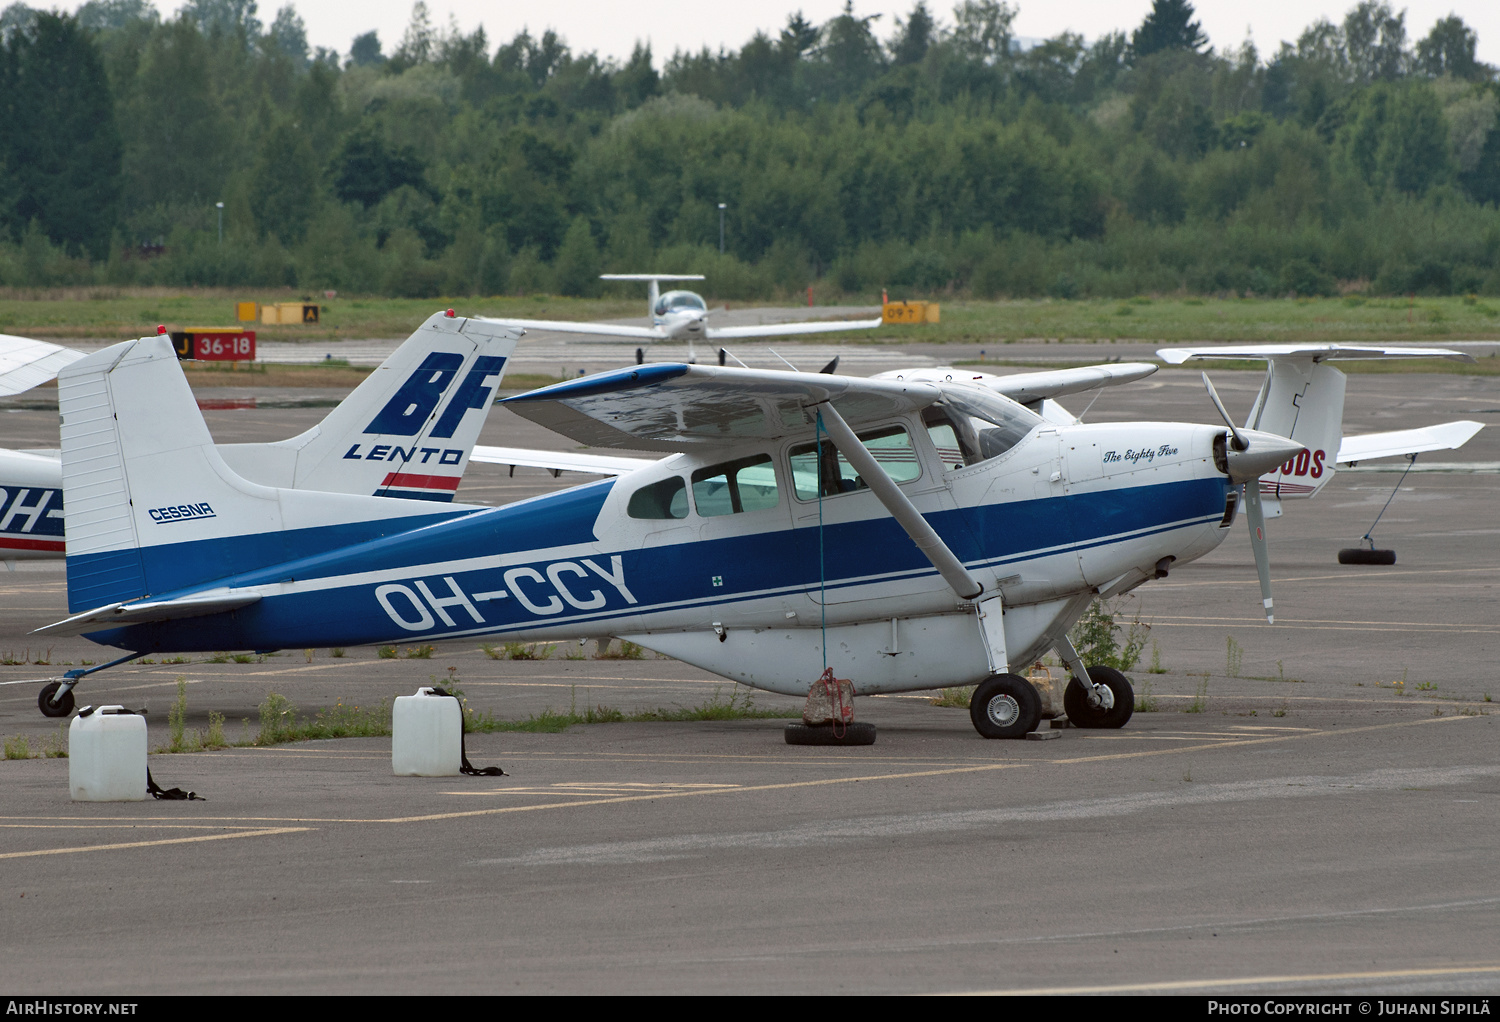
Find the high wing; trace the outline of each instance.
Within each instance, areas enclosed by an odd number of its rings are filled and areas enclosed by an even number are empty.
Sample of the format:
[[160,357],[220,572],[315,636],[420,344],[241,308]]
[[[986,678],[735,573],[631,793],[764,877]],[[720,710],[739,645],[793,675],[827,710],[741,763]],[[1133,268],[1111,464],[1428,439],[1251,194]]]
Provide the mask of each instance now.
[[910,380],[939,384],[957,383],[980,387],[1035,409],[1044,401],[1066,395],[1135,381],[1146,377],[1157,371],[1158,367],[1150,363],[1111,363],[1098,365],[1000,376],[976,371],[966,367],[943,367],[890,371],[877,374],[872,379],[893,380]]
[[10,396],[24,392],[54,379],[61,368],[84,357],[84,353],[46,342],[16,336],[0,334],[0,396]]
[[877,328],[883,323],[882,319],[877,317],[869,320],[823,321],[804,323],[787,323],[705,329],[705,335],[708,340],[763,337],[774,337],[869,329]]
[[1191,359],[1241,359],[1256,360],[1304,357],[1319,361],[1426,358],[1439,358],[1468,363],[1474,363],[1473,355],[1449,349],[1376,345],[1350,345],[1331,343],[1312,343],[1308,344],[1260,344],[1158,349],[1157,355],[1170,364],[1181,364]]
[[655,327],[642,327],[603,323],[476,317],[485,322],[526,330],[546,331],[611,336],[660,341],[669,339],[665,332]]
[[810,406],[830,400],[851,426],[928,406],[943,397],[941,387],[925,382],[864,379],[832,375],[655,362],[559,384],[505,399],[504,403],[519,415],[588,446],[672,452],[805,435],[811,428]]
[[1483,424],[1470,420],[1460,420],[1432,426],[1406,430],[1343,437],[1336,460],[1339,465],[1352,465],[1359,462],[1378,458],[1414,454],[1443,449],[1458,449],[1483,428]]
[[488,446],[475,446],[469,462],[507,465],[513,467],[532,467],[548,469],[556,475],[563,471],[615,476],[624,475],[653,464],[655,460],[551,451]]

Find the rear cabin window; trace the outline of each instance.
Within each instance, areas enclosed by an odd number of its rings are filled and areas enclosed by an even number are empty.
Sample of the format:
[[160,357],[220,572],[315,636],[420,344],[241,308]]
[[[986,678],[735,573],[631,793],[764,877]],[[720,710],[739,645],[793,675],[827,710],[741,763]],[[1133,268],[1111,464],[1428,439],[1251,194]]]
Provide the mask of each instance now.
[[[837,451],[832,442],[825,440],[820,444],[804,444],[791,449],[789,457],[796,495],[801,500],[815,500],[820,495],[827,497],[869,488],[866,483]],[[891,478],[898,483],[916,479],[920,474],[920,466],[909,433],[898,425],[857,435],[860,441]]]
[[769,509],[777,506],[778,494],[773,461],[769,455],[760,454],[697,470],[691,475],[694,504],[700,516],[709,517]]
[[673,476],[635,491],[628,502],[627,515],[632,518],[650,520],[681,519],[687,517],[688,505],[685,483],[681,477]]

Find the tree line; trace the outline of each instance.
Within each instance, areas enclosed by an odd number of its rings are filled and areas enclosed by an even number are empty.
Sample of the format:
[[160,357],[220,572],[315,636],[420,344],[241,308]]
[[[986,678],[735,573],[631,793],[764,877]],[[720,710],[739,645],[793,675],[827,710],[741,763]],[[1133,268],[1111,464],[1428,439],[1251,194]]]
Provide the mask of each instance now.
[[819,26],[798,15],[733,50],[678,52],[662,63],[641,43],[624,62],[574,51],[552,30],[492,46],[484,33],[438,29],[422,2],[390,53],[374,31],[353,38],[347,54],[309,46],[302,20],[289,4],[263,24],[255,0],[192,0],[165,21],[146,0],[90,0],[74,16],[13,4],[0,13],[0,286],[117,285],[285,286],[419,297],[516,293],[598,294],[600,271],[704,272],[718,298],[772,298],[817,282],[828,291],[1077,297],[1180,291],[1235,294],[1500,293],[1500,90],[1495,69],[1476,60],[1476,33],[1451,14],[1418,40],[1384,0],[1362,0],[1338,24],[1321,19],[1265,57],[1250,46],[1212,48],[1187,0],[1159,0],[1138,28],[1088,41],[1073,33],[1023,46],[1012,32],[1017,7],[995,0],[962,0],[946,18],[920,2],[888,27],[852,8]]

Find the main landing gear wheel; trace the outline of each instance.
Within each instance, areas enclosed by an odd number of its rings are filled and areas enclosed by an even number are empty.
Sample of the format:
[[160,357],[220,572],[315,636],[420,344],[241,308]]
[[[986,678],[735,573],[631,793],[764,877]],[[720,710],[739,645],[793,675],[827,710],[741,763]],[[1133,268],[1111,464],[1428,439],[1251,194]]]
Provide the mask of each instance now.
[[60,682],[54,681],[45,686],[40,692],[38,698],[38,704],[41,711],[46,717],[59,718],[66,717],[72,713],[75,705],[74,693],[70,690],[65,694],[57,702],[53,702],[53,697],[60,687]]
[[1041,713],[1040,697],[1030,682],[1015,674],[998,674],[991,676],[977,686],[970,703],[971,722],[982,737],[993,739],[1020,738],[1037,728]]
[[1078,728],[1115,729],[1123,727],[1134,713],[1133,689],[1128,678],[1118,670],[1101,666],[1087,666],[1091,680],[1109,687],[1115,704],[1108,710],[1090,704],[1087,691],[1082,683],[1076,678],[1071,679],[1064,692],[1064,708],[1069,721]]
[[1341,549],[1338,554],[1338,563],[1342,564],[1365,565],[1394,565],[1396,561],[1396,554],[1394,550],[1388,549],[1372,549],[1360,547]]
[[810,725],[802,723],[788,723],[784,729],[785,744],[812,746],[847,746],[872,745],[876,741],[877,727],[869,722],[851,721],[847,725],[839,726],[836,732],[834,724]]

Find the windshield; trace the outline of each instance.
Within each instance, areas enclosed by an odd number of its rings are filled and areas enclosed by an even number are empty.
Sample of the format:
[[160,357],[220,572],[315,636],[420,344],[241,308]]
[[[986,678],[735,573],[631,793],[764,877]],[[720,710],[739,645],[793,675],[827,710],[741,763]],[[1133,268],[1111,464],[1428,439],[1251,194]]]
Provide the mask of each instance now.
[[703,299],[695,293],[688,291],[670,291],[660,296],[655,307],[655,315],[664,315],[670,312],[685,311],[706,311],[706,305]]
[[988,391],[966,388],[960,393],[955,388],[945,387],[941,404],[950,409],[973,430],[975,435],[963,438],[978,449],[980,461],[999,456],[1009,450],[1045,420],[1018,403]]

